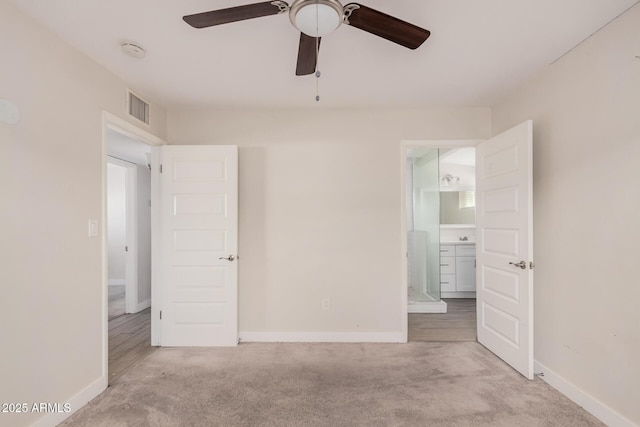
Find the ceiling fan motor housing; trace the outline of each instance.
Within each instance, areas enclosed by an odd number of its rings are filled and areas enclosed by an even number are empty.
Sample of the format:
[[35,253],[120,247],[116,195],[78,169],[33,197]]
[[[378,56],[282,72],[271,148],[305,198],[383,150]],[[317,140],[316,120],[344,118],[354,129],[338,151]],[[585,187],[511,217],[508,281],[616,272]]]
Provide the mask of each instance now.
[[321,37],[334,31],[342,24],[344,16],[343,7],[341,3],[337,0],[295,0],[290,7],[289,14],[292,24],[303,33],[312,37]]

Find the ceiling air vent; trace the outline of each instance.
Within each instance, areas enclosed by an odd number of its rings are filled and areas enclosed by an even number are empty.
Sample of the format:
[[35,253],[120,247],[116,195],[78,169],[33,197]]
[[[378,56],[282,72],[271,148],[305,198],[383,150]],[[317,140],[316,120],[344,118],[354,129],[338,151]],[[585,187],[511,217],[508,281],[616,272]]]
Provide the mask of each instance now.
[[127,92],[127,111],[129,115],[142,122],[149,126],[150,123],[150,107],[148,103],[129,90]]

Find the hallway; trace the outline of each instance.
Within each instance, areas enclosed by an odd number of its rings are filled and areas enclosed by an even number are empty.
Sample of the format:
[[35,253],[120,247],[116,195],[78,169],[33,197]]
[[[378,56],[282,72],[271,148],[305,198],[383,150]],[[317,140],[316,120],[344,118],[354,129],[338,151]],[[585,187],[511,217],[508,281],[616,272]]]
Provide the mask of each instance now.
[[125,314],[125,285],[108,285],[108,306],[109,310],[108,319],[110,321],[120,316]]
[[109,385],[111,385],[128,369],[137,362],[156,350],[150,344],[151,338],[150,325],[151,321],[150,317],[151,309],[149,308],[135,314],[125,314],[109,321],[108,365],[109,379]]

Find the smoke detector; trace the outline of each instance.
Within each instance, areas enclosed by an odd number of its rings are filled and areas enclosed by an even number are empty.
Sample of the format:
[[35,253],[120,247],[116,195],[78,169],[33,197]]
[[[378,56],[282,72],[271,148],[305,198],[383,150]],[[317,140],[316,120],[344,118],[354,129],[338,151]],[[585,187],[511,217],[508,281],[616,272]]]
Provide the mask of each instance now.
[[145,55],[145,50],[137,44],[129,42],[125,42],[121,44],[121,47],[124,53],[134,58],[140,59],[144,57]]

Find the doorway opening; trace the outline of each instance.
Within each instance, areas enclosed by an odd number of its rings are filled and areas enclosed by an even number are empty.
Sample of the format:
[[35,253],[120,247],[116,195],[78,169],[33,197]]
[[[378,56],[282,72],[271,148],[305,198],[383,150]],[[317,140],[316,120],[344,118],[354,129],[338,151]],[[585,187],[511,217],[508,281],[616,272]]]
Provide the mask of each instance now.
[[[401,153],[401,181],[402,267],[401,296],[403,319],[403,333],[408,341],[409,330],[409,232],[407,184],[407,159],[412,150],[423,148],[451,148],[476,147],[476,170],[475,174],[477,199],[476,219],[477,241],[473,248],[465,247],[473,243],[468,235],[440,246],[439,276],[448,273],[455,276],[456,292],[471,292],[467,278],[474,276],[477,283],[476,289],[477,341],[517,370],[528,379],[533,379],[533,126],[533,122],[529,120],[486,140],[474,141],[445,141],[403,142]],[[446,174],[438,179],[451,183],[459,181],[454,174]],[[445,256],[455,263],[455,271],[447,270]],[[458,207],[470,198],[457,196]],[[426,187],[432,194],[436,191],[434,183]],[[440,238],[445,235],[441,226],[437,231]],[[420,194],[423,190],[414,184]],[[445,295],[440,287],[441,299]],[[461,230],[453,226],[457,234]],[[477,273],[471,273],[472,267]]]
[[103,371],[108,384],[112,384],[136,362],[153,351],[151,325],[152,299],[152,214],[151,202],[153,198],[152,183],[154,179],[151,168],[155,154],[154,146],[161,145],[162,141],[126,122],[105,112],[103,116],[103,209],[104,275],[106,279],[104,285],[104,336]]
[[[127,213],[131,214],[131,207],[127,204],[132,195],[127,193],[127,187],[132,188],[131,183],[126,181],[130,178],[127,167],[120,164],[125,162],[110,157],[107,166],[107,236],[108,258],[108,320],[110,321],[131,311],[131,306],[127,307],[127,296],[132,299],[131,290],[127,293],[127,276],[131,279],[131,268],[127,268],[129,249],[127,241],[127,231],[131,232],[131,221],[127,221]],[[129,280],[129,287],[136,285],[134,280]]]
[[107,226],[109,309],[109,332],[108,336],[109,384],[111,384],[135,362],[148,354],[151,350],[150,314],[151,300],[151,173],[149,164],[151,146],[135,140],[113,129],[107,129]]
[[406,149],[406,211],[408,322],[408,340],[413,341],[476,341],[475,268],[475,147],[416,146]]

